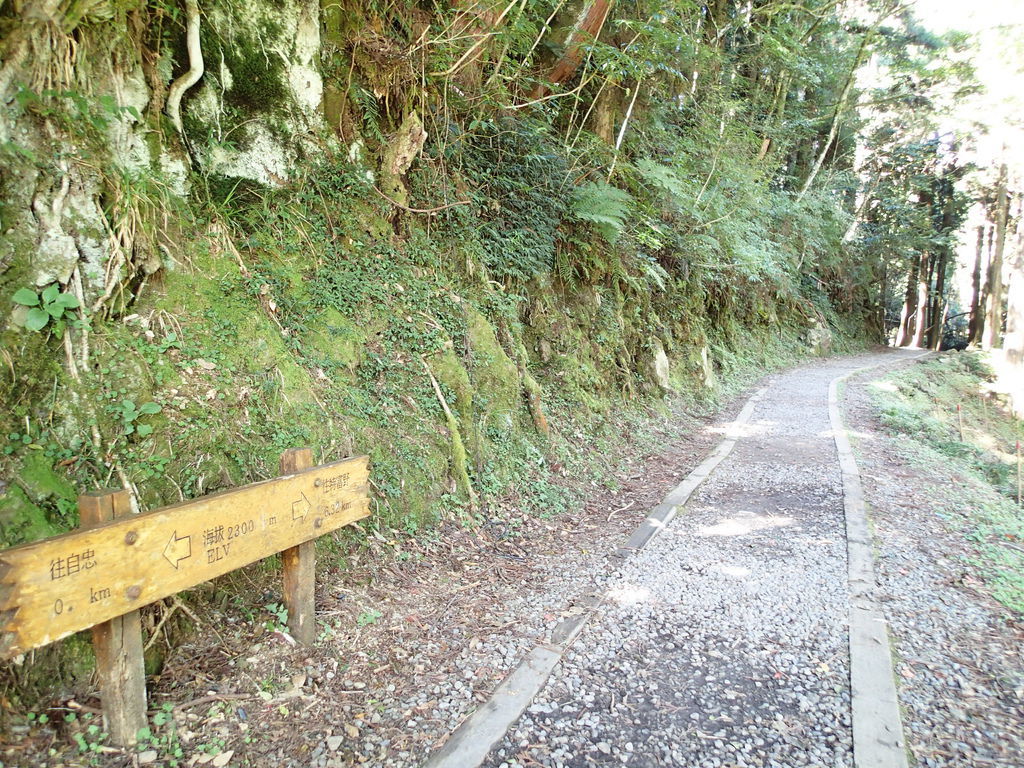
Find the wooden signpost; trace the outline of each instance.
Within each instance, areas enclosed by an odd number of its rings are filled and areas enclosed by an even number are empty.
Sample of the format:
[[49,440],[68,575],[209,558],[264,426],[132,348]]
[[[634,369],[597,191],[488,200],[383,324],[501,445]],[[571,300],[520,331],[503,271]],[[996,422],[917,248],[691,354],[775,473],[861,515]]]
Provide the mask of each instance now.
[[282,553],[285,603],[291,632],[298,642],[308,644],[314,640],[314,539],[369,515],[368,461],[365,456],[314,467],[309,449],[287,451],[280,460],[284,476],[137,515],[130,514],[125,491],[95,492],[79,497],[82,527],[67,534],[0,551],[0,659],[8,659],[92,626],[108,728],[113,743],[133,744],[137,730],[146,724],[141,632],[136,609],[276,553]]

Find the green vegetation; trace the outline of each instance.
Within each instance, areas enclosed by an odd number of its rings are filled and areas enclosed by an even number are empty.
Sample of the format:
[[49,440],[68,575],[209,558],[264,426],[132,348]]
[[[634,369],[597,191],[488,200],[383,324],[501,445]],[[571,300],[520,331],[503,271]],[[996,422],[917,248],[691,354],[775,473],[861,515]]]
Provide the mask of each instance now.
[[[611,483],[601,456],[674,398],[689,405],[712,403],[763,372],[807,355],[854,348],[881,338],[888,292],[926,250],[936,275],[958,210],[948,184],[956,175],[931,135],[939,88],[969,80],[969,71],[946,66],[962,41],[923,35],[901,5],[885,0],[866,4],[860,19],[835,3],[584,3],[586,14],[557,0],[512,5],[499,17],[482,6],[385,4],[352,0],[318,6],[231,0],[192,3],[127,1],[101,7],[72,3],[53,24],[13,7],[0,12],[5,68],[0,187],[0,435],[0,547],[52,535],[76,526],[75,495],[82,490],[121,484],[143,511],[275,475],[282,450],[308,444],[321,462],[363,453],[372,459],[372,518],[322,544],[329,559],[342,561],[371,534],[427,536],[441,524],[474,525],[496,515],[557,515],[574,506],[573,486]],[[855,87],[858,72],[872,55],[916,92]],[[889,105],[869,127],[857,99]],[[0,681],[3,691],[30,689],[27,673]],[[927,191],[943,193],[932,208],[907,203]],[[200,50],[189,49],[189,22],[200,25]],[[38,653],[40,677],[59,654]],[[277,605],[254,597],[248,610]]]
[[[667,388],[708,398],[749,340],[778,336],[798,341],[811,323],[862,340],[869,293],[853,272],[858,249],[840,244],[851,215],[840,183],[801,190],[813,166],[797,149],[818,137],[804,122],[822,119],[809,101],[764,112],[769,95],[814,84],[826,101],[846,73],[828,49],[807,47],[802,65],[779,53],[779,36],[809,24],[847,55],[861,40],[835,19],[799,9],[747,19],[723,40],[692,35],[695,8],[667,5],[660,21],[628,6],[587,54],[579,87],[542,82],[554,61],[531,41],[563,32],[550,4],[525,8],[494,34],[505,50],[467,59],[459,11],[437,10],[414,60],[395,54],[415,43],[407,9],[349,3],[345,20],[325,12],[329,39],[318,64],[337,123],[320,127],[301,116],[293,81],[299,21],[263,4],[243,19],[235,3],[224,0],[203,7],[204,76],[185,96],[182,147],[167,138],[157,98],[143,111],[82,89],[18,89],[17,114],[29,136],[66,135],[61,157],[45,153],[40,140],[13,158],[28,171],[66,179],[69,159],[94,173],[103,215],[88,236],[112,243],[105,264],[62,265],[42,294],[26,288],[27,267],[20,258],[0,282],[29,313],[25,328],[60,330],[70,312],[83,316],[66,339],[28,339],[10,324],[3,340],[21,359],[7,386],[3,431],[53,446],[50,467],[78,490],[120,480],[145,509],[272,475],[282,449],[313,444],[323,461],[362,451],[374,459],[375,525],[414,533],[448,515],[467,520],[513,486],[539,490],[526,508],[561,507],[546,468],[571,450],[561,434],[601,435],[631,399],[658,396]],[[139,36],[105,41],[129,59],[143,57],[146,82],[172,83],[190,67],[184,17],[176,7],[154,5]],[[0,541],[13,544],[70,523],[68,513],[26,492],[23,459],[32,448],[20,438],[6,445],[3,470],[12,490],[0,499]],[[398,172],[377,167],[415,108],[430,137]],[[110,135],[135,128],[146,133],[147,155],[129,160]],[[250,171],[276,150],[293,163],[284,179]],[[382,177],[395,178],[414,213],[397,209],[376,187]],[[192,166],[184,180],[174,178],[165,157],[184,149]],[[671,363],[671,382],[655,376],[661,356]],[[851,161],[836,158],[825,165],[841,178]],[[102,34],[88,19],[74,19],[82,35]],[[252,147],[256,135],[273,135],[276,146]],[[461,77],[486,62],[488,78]],[[601,127],[622,121],[614,139]],[[73,231],[59,217],[46,226]],[[528,95],[550,87],[552,99]],[[6,190],[14,208],[22,191]]]
[[980,353],[953,353],[916,365],[873,385],[874,398],[880,410],[882,424],[902,439],[897,444],[914,464],[930,471],[939,466],[947,480],[936,493],[940,503],[935,509],[952,530],[963,535],[975,551],[974,560],[994,597],[1013,611],[1024,613],[1024,510],[1018,504],[1017,441],[1024,438],[1024,422],[1014,418],[1004,397],[993,394],[988,386],[993,378]]
[[[169,768],[176,768],[185,762],[185,753],[179,738],[177,726],[173,714],[173,705],[166,703],[151,717],[152,725],[141,729],[137,735],[138,741],[136,748],[137,752],[156,751],[158,760]],[[210,711],[212,713],[221,711],[216,704]],[[221,750],[215,748],[212,752],[216,753]]]
[[18,304],[29,308],[25,321],[25,327],[31,331],[41,331],[50,324],[58,338],[62,337],[65,324],[65,315],[70,314],[70,310],[78,308],[80,304],[79,300],[73,295],[66,293],[60,293],[59,287],[55,284],[49,286],[40,293],[24,288],[20,289],[14,293],[12,300]]

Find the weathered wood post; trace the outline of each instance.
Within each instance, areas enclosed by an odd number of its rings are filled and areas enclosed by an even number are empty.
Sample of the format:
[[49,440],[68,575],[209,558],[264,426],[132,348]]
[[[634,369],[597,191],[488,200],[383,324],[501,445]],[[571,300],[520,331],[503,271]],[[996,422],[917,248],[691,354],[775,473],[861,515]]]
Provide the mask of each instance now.
[[[118,746],[129,746],[136,743],[139,730],[147,726],[147,705],[140,611],[134,610],[96,625],[91,629],[105,725],[111,743]],[[81,527],[87,528],[131,514],[129,493],[124,490],[106,490],[81,495],[78,499]],[[123,598],[134,601],[138,596],[131,593],[139,587],[129,586]],[[135,542],[128,539],[136,534],[128,532],[124,543],[129,546]],[[102,594],[103,600],[113,596]]]
[[[282,551],[281,556],[283,571],[283,600],[288,613],[289,630],[296,641],[303,645],[312,645],[316,638],[315,615],[315,540],[309,540]],[[313,466],[312,450],[307,447],[286,450],[280,457],[279,467],[282,475],[290,475]]]

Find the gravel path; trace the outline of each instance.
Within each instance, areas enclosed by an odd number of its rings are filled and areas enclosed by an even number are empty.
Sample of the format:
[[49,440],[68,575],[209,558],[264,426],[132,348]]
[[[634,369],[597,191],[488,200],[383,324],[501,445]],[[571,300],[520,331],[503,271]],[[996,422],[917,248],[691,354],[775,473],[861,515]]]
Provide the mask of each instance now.
[[806,766],[848,767],[852,762],[847,624],[849,608],[842,484],[828,418],[827,393],[829,380],[862,366],[887,363],[905,356],[890,352],[816,363],[774,377],[736,447],[661,536],[598,583],[607,598],[537,698],[489,759],[488,766]]

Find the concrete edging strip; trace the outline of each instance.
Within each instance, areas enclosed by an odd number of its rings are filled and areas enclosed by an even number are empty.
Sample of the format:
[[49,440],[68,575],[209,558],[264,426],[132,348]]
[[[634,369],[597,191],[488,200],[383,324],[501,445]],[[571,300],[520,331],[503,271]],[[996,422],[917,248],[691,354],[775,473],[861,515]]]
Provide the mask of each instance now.
[[485,760],[491,749],[501,741],[510,725],[520,717],[551,673],[563,654],[560,649],[539,645],[530,651],[494,692],[490,698],[465,721],[456,730],[440,750],[431,755],[424,766],[444,766],[448,768],[468,768],[479,765]]
[[[593,596],[584,600],[552,631],[552,643],[540,643],[531,650],[496,689],[489,699],[460,724],[441,748],[431,754],[422,768],[478,768],[544,686],[560,659],[583,629],[597,608],[603,601],[603,597]],[[694,492],[732,451],[740,436],[740,427],[751,419],[755,407],[769,389],[764,387],[751,396],[726,432],[726,437],[704,461],[683,479],[633,532],[626,544],[614,554],[620,557],[626,557],[646,547],[655,536],[668,525],[679,509],[685,505]]]
[[849,645],[850,649],[851,706],[854,761],[856,768],[907,768],[908,762],[895,679],[887,623],[875,596],[876,581],[873,560],[872,543],[858,467],[842,417],[839,396],[839,385],[852,376],[878,366],[859,368],[830,381],[828,396],[829,417],[841,468],[848,552],[848,575],[850,595]]

